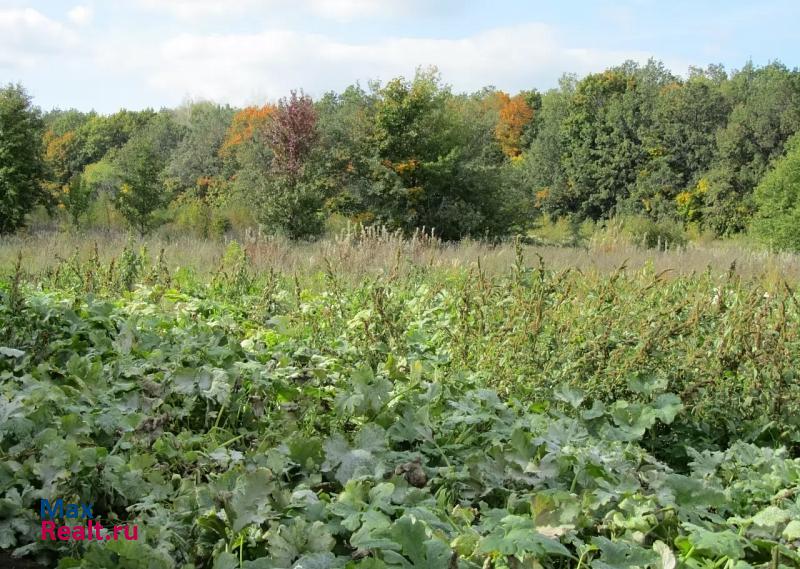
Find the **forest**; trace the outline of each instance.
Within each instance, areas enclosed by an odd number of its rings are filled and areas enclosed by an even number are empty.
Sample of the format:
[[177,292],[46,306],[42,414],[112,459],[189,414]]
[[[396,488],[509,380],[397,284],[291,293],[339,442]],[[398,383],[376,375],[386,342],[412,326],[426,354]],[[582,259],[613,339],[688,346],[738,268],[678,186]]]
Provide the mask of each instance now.
[[576,232],[581,223],[633,218],[651,234],[673,241],[687,230],[723,238],[746,233],[773,249],[800,249],[797,227],[800,150],[800,71],[775,62],[760,67],[749,63],[730,73],[718,65],[692,69],[682,78],[654,59],[643,65],[631,61],[582,78],[564,74],[557,88],[508,93],[489,87],[473,93],[454,93],[434,68],[420,68],[413,77],[353,86],[313,99],[299,90],[262,106],[234,108],[205,101],[189,101],[175,109],[127,111],[107,115],[73,110],[40,111],[21,85],[9,85],[0,92],[0,233],[15,232],[35,218],[51,227],[131,229],[143,235],[157,229],[210,238],[250,227],[296,239],[312,239],[348,224],[381,226],[407,234],[422,230],[448,241],[468,237],[493,240],[526,235],[543,220],[560,220]]

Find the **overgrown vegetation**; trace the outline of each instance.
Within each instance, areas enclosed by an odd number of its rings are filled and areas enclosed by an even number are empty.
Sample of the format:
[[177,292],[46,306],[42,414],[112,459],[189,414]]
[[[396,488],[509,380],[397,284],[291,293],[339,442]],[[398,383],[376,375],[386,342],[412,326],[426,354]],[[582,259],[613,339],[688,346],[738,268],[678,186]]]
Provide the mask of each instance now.
[[[479,261],[461,268],[399,268],[411,251],[403,248],[385,271],[350,274],[346,263],[322,255],[322,270],[301,273],[255,270],[246,248],[232,242],[208,277],[168,265],[162,256],[130,247],[109,262],[98,257],[68,261],[42,275],[25,272],[23,263],[6,275],[0,298],[0,548],[64,567],[172,568],[444,567],[551,568],[796,567],[800,565],[800,386],[795,375],[800,355],[800,305],[792,283],[741,278],[731,274],[676,275],[620,268],[610,274],[557,270],[526,260],[521,246],[511,267],[488,274]],[[72,545],[39,541],[35,501],[56,496],[93,503],[102,521],[138,522],[141,540]]]
[[[260,107],[237,109],[201,101],[170,109],[101,115],[73,110],[42,113],[18,85],[0,91],[0,562],[91,569],[442,569],[780,569],[800,567],[800,270],[798,251],[800,72],[775,63],[728,72],[714,65],[679,78],[658,62],[624,64],[583,78],[566,75],[553,91],[454,93],[434,69],[313,99],[301,92]],[[91,503],[102,524],[137,524],[140,539],[80,543],[42,540],[39,499]],[[749,247],[748,233],[771,249]]]

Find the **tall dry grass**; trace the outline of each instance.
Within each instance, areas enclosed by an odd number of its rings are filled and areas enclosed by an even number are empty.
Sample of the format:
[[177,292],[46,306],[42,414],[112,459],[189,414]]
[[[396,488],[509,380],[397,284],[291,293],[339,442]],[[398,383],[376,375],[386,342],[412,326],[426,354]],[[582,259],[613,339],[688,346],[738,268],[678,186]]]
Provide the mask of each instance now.
[[[257,272],[275,271],[279,273],[305,275],[333,269],[340,273],[356,278],[371,274],[402,273],[415,270],[446,270],[479,265],[488,275],[506,271],[516,260],[515,243],[493,244],[474,240],[446,243],[420,232],[408,238],[382,228],[347,229],[336,236],[312,242],[293,242],[280,237],[265,237],[251,231],[237,240],[247,254],[250,266]],[[708,271],[723,274],[731,271],[742,277],[794,282],[800,281],[800,256],[788,253],[776,254],[732,242],[691,243],[684,247],[662,251],[644,248],[623,240],[592,240],[584,247],[521,245],[526,264],[533,265],[543,262],[548,268],[559,271],[569,269],[602,274],[618,270],[623,266],[632,271],[647,269],[668,274],[683,275]],[[153,255],[162,252],[169,268],[186,267],[202,276],[212,273],[219,265],[232,239],[203,239],[191,237],[152,236],[144,239],[117,232],[88,232],[84,233],[38,232],[0,238],[0,271],[8,272],[20,257],[23,269],[29,274],[34,275],[52,268],[73,256],[82,261],[96,254],[100,262],[108,262],[118,257],[125,247],[145,248]]]

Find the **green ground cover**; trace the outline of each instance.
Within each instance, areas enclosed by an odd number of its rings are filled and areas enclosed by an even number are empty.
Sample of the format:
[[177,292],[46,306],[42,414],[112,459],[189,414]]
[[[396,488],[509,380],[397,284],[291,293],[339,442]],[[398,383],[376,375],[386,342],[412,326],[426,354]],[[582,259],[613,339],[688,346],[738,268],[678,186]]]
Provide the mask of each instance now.
[[[775,568],[800,566],[800,382],[800,305],[791,285],[710,273],[669,277],[646,269],[602,274],[529,266],[520,259],[506,270],[488,274],[478,265],[349,276],[346,264],[305,275],[254,269],[241,249],[234,245],[211,276],[178,270],[129,248],[112,262],[66,263],[36,275],[8,271],[0,288],[0,547],[6,554],[64,568],[470,568]],[[90,503],[103,524],[137,524],[138,541],[79,542],[41,541],[40,498]]]

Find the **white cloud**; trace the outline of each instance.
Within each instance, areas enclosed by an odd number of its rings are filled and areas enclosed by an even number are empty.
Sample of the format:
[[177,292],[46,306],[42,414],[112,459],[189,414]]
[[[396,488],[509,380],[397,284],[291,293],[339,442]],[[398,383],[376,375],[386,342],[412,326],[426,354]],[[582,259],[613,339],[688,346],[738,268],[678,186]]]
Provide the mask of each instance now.
[[[174,37],[149,51],[131,46],[125,53],[105,50],[105,63],[122,73],[141,72],[150,86],[176,100],[186,96],[206,98],[240,104],[286,95],[290,89],[301,87],[316,96],[329,89],[340,89],[355,81],[375,78],[385,80],[398,75],[411,76],[418,65],[437,65],[446,80],[458,90],[476,90],[488,84],[511,90],[551,85],[563,71],[582,73],[599,70],[627,59],[645,60],[650,54],[587,49],[567,44],[551,27],[538,22],[508,27],[497,28],[459,39],[393,38],[361,43],[342,41],[323,35],[283,30],[272,30],[254,34],[201,35],[185,34]],[[121,61],[127,61],[128,68],[118,66]]]
[[0,9],[0,67],[23,68],[29,68],[36,65],[45,56],[63,53],[78,43],[78,36],[62,24],[49,18],[38,11],[31,8],[23,9]]
[[338,21],[350,21],[363,18],[369,18],[378,16],[385,17],[395,16],[412,2],[408,1],[404,2],[395,0],[306,0],[309,10],[317,16]]
[[259,5],[258,0],[137,0],[139,4],[148,9],[160,11],[168,11],[178,18],[187,20],[221,16],[230,14],[237,15]]
[[84,5],[79,5],[72,8],[68,13],[68,19],[74,24],[81,26],[88,24],[93,19],[93,12],[92,8]]
[[317,17],[343,22],[376,17],[386,18],[395,16],[408,9],[420,5],[419,0],[136,0],[140,5],[150,10],[165,11],[182,20],[196,20],[229,16],[237,16],[247,13],[257,16],[268,15],[277,11],[289,11],[298,9]]

